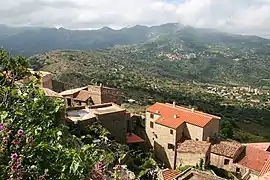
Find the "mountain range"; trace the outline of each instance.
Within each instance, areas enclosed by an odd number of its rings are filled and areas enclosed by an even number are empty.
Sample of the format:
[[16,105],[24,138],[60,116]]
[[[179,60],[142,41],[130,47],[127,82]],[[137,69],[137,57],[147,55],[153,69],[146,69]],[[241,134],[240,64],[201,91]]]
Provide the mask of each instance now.
[[[179,80],[184,80],[217,83],[244,84],[263,87],[264,86],[269,87],[270,68],[270,40],[255,36],[236,35],[223,32],[213,29],[203,29],[186,26],[176,23],[171,23],[150,27],[137,25],[133,27],[116,30],[106,27],[96,30],[69,30],[62,28],[17,28],[4,26],[0,26],[0,45],[12,54],[21,54],[29,57],[36,54],[58,50],[79,50],[86,51],[89,57],[81,56],[74,57],[78,54],[68,56],[73,56],[77,63],[82,63],[86,64],[86,70],[89,70],[88,65],[97,63],[97,66],[104,61],[112,65],[101,71],[111,73],[111,68],[117,66],[122,66],[133,71],[144,73],[157,77],[164,77]],[[64,56],[50,59],[50,55],[46,55],[47,59],[40,59],[35,56],[37,63],[43,67],[47,64],[59,63],[59,61],[67,63],[71,60]],[[86,71],[81,68],[75,70],[73,65],[70,69],[77,72]],[[90,56],[96,56],[97,54],[101,56],[96,59]],[[89,62],[88,59],[92,59],[96,62]],[[83,75],[87,75],[88,71]]]

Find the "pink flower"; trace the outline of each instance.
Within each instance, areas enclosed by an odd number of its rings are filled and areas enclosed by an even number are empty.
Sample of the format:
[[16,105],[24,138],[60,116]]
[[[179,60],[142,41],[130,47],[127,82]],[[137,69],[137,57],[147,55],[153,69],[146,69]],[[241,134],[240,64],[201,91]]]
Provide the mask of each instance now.
[[13,142],[14,145],[17,145],[18,144],[18,140],[16,139],[14,139]]
[[6,138],[4,141],[5,145],[8,145],[8,140]]
[[16,171],[18,168],[18,166],[16,165],[12,166],[11,169],[12,171]]
[[18,130],[18,132],[17,133],[22,136],[24,136],[24,131],[22,130]]
[[18,154],[17,153],[13,153],[15,154],[12,154],[11,158],[15,160],[16,159],[18,158]]
[[32,135],[29,140],[29,146],[33,146],[32,145],[34,141],[34,139]]

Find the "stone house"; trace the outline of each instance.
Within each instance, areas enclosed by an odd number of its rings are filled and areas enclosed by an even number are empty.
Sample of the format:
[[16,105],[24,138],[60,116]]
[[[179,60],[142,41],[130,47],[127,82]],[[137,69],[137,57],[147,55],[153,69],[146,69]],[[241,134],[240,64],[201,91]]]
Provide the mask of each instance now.
[[108,103],[112,102],[118,104],[120,104],[119,95],[120,94],[118,90],[113,88],[103,87],[102,85],[98,86],[93,85],[89,85],[84,87],[67,90],[60,93],[60,95],[64,96],[66,99],[67,107],[81,106]]
[[145,123],[146,132],[149,144],[153,147],[156,157],[162,161],[167,166],[171,168],[175,169],[176,165],[176,156],[177,144],[181,139],[185,138],[193,140],[204,141],[211,138],[219,135],[220,129],[220,117],[219,117],[191,109],[175,105],[175,103],[171,104],[157,103],[147,108],[146,113],[146,118]]
[[233,141],[222,141],[213,145],[212,145],[211,149],[210,162],[211,162],[210,165],[216,166],[216,167],[224,169],[228,171],[234,172],[238,172],[241,170],[234,165],[234,164],[239,156],[242,152],[244,149],[244,145],[243,147],[240,143]]
[[95,123],[99,123],[110,132],[112,138],[114,138],[119,141],[123,143],[136,143],[145,142],[140,137],[133,133],[128,133],[127,129],[127,125],[129,120],[130,114],[126,112],[126,110],[114,103],[104,103],[106,104],[95,105],[89,106],[73,107],[66,109],[66,119],[67,123],[72,125],[76,125],[80,131],[80,133],[83,133],[86,127]]
[[[34,71],[31,69],[29,69],[30,74],[15,82],[18,84],[18,85],[28,83],[34,79],[34,77],[39,78],[39,83],[37,85],[38,87],[50,89],[52,90],[53,88],[53,74],[49,72],[41,71]],[[12,75],[11,72],[5,72],[6,76],[10,77],[11,79]]]
[[100,104],[113,102],[119,105],[121,104],[120,99],[120,91],[118,89],[106,87],[101,84],[99,86],[95,85],[91,85],[87,86],[89,92],[90,92],[92,100],[94,104]]
[[211,149],[210,151],[211,144],[210,142],[204,141],[188,140],[183,141],[185,142],[179,143],[178,142],[178,147],[176,157],[176,167],[178,167],[188,165],[193,166],[200,165],[200,164],[201,159],[203,163],[203,167],[208,167],[208,166],[210,162],[210,155]]

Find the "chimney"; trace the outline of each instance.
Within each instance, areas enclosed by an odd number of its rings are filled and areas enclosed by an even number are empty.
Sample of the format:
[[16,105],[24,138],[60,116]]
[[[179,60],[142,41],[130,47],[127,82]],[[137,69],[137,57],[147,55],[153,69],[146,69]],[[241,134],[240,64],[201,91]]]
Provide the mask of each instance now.
[[156,110],[156,113],[159,114],[159,110]]
[[100,83],[100,87],[102,87],[102,83]]
[[175,113],[174,116],[175,119],[178,117]]
[[191,112],[194,112],[194,108],[193,109],[192,107]]
[[173,107],[175,107],[176,103],[174,101],[173,103]]

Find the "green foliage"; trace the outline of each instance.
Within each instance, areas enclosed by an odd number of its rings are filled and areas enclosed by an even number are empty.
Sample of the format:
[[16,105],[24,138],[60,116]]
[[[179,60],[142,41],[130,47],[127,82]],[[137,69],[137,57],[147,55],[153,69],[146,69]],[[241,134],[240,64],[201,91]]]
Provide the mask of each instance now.
[[223,122],[222,120],[222,124],[221,133],[222,137],[224,137],[226,139],[233,139],[234,134],[233,129],[233,127],[229,121],[230,120],[224,120]]
[[181,172],[182,172],[190,168],[193,168],[193,166],[187,165],[183,166],[181,166],[177,167],[177,170]]
[[199,169],[202,170],[204,169],[204,165],[203,167],[204,163],[204,161],[201,157],[199,164]]

